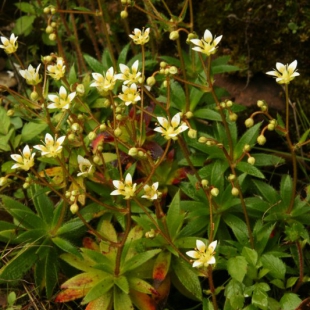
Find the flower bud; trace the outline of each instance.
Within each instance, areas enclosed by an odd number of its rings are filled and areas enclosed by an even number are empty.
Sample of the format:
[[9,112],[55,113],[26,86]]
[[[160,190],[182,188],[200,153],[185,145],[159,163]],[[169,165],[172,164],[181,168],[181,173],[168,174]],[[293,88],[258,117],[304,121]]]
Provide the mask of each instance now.
[[8,177],[1,177],[0,180],[0,187],[6,186],[8,183]]
[[266,139],[264,135],[260,134],[262,135],[259,135],[257,139],[257,143],[260,145],[264,145],[266,143]]
[[207,142],[207,138],[203,136],[199,138],[198,141],[200,143],[206,143]]
[[233,187],[231,191],[231,194],[234,196],[238,196],[239,195],[239,191],[238,188],[234,187]]
[[201,184],[203,188],[207,188],[209,183],[208,180],[204,179],[202,181],[201,179]]
[[56,40],[56,34],[55,33],[51,33],[49,36],[49,40],[54,41]]
[[148,238],[152,239],[153,238],[155,237],[155,233],[154,229],[151,229],[151,230],[145,233],[145,237]]
[[266,103],[262,100],[258,100],[257,102],[257,106],[260,108],[264,106],[265,104]]
[[76,87],[76,92],[78,96],[83,96],[85,92],[85,88],[83,84],[78,84]]
[[50,7],[45,7],[43,10],[44,13],[46,14],[50,14]]
[[78,212],[79,208],[80,207],[76,204],[78,203],[75,203],[70,206],[70,210],[72,214],[76,214]]
[[164,85],[162,86],[166,88],[168,86],[168,82],[165,80],[162,85]]
[[189,111],[188,110],[185,114],[186,118],[189,119],[193,117],[194,116],[193,112]]
[[57,23],[55,22],[51,22],[50,26],[51,24],[51,27],[56,28],[57,27]]
[[93,157],[93,162],[96,164],[100,164],[101,162],[101,160],[100,156],[96,155],[94,156]]
[[238,116],[236,113],[230,113],[229,116],[230,121],[235,122],[237,120]]
[[56,12],[56,11],[55,7],[51,7],[50,10],[50,12],[53,16]]
[[127,4],[127,0],[121,0],[121,2],[124,6],[125,5]]
[[88,137],[90,141],[93,141],[96,137],[97,136],[96,133],[92,131],[93,132],[89,132]]
[[226,107],[232,107],[233,103],[231,100],[228,100],[226,103]]
[[54,29],[52,26],[48,25],[45,30],[46,33],[49,34],[53,33]]
[[251,118],[249,118],[245,120],[245,126],[248,128],[252,127],[254,124],[254,120]]
[[30,184],[27,182],[26,181],[23,185],[24,190],[25,189],[29,188]]
[[251,156],[251,157],[248,158],[247,161],[249,164],[254,165],[255,163],[255,158]]
[[269,131],[273,131],[275,129],[275,125],[271,123],[270,122],[267,126],[267,128]]
[[114,130],[114,134],[116,137],[120,137],[122,133],[122,131],[119,127]]
[[122,19],[126,19],[128,16],[128,12],[126,10],[122,10],[124,11],[121,11],[120,16]]
[[101,124],[99,128],[100,131],[102,132],[106,131],[107,126],[105,125],[107,124]]
[[172,65],[169,69],[169,73],[173,75],[178,73],[178,71],[177,67],[173,66]]
[[15,110],[13,109],[9,109],[6,114],[8,114],[6,115],[10,117],[14,116],[15,112]]
[[235,180],[236,176],[234,174],[230,174],[228,177],[228,180],[231,181]]
[[68,135],[68,140],[72,142],[75,141],[76,137],[75,134],[72,133]]
[[196,139],[197,135],[197,131],[193,129],[189,129],[188,132],[188,137],[192,139]]
[[52,56],[48,55],[49,56],[46,56],[43,58],[46,63],[50,63],[52,60],[53,59]]
[[134,147],[129,149],[128,154],[130,156],[136,156],[138,153],[138,149]]
[[31,92],[30,97],[32,101],[36,101],[39,97],[38,93],[36,91],[32,91],[34,92]]
[[148,86],[152,86],[155,85],[156,81],[156,79],[152,76],[151,76],[147,78],[146,83]]
[[161,62],[160,63],[160,68],[165,68],[167,65],[167,63],[163,61]]
[[117,114],[116,116],[116,120],[121,121],[123,118],[122,114]]
[[179,32],[177,31],[172,31],[171,33],[170,31],[169,39],[172,40],[177,40],[179,37]]
[[251,146],[249,144],[245,144],[243,148],[243,152],[249,152],[251,150]]
[[215,188],[212,188],[210,192],[212,196],[216,197],[216,195],[217,197],[219,193],[219,189],[214,187]]
[[80,125],[78,124],[80,123],[73,123],[71,126],[71,130],[75,132],[79,132],[81,129]]

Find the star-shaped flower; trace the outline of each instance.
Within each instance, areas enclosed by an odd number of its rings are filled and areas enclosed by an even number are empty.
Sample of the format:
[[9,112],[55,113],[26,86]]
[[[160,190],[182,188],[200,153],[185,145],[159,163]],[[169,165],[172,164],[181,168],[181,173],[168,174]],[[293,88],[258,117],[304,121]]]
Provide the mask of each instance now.
[[23,150],[21,154],[22,155],[16,154],[12,154],[11,157],[13,160],[17,162],[11,168],[11,169],[15,169],[19,168],[23,170],[27,171],[32,167],[34,166],[34,159],[35,153],[31,153],[31,151],[28,145],[26,145]]
[[0,39],[2,43],[2,45],[0,45],[0,48],[4,49],[4,51],[8,54],[10,54],[15,53],[18,47],[18,43],[17,41],[18,37],[15,37],[14,33],[12,33],[9,39],[3,36],[0,37]]
[[106,72],[104,75],[97,73],[92,73],[92,75],[95,81],[89,85],[91,86],[89,87],[96,87],[99,92],[101,92],[105,93],[109,91],[113,90],[114,86],[116,82],[116,76],[114,75],[114,71],[113,67],[110,67]]
[[39,70],[41,65],[40,63],[36,69],[33,68],[31,64],[27,67],[29,68],[24,70],[19,70],[20,75],[25,79],[26,79],[27,84],[32,85],[36,85],[40,83],[42,79],[39,74]]
[[149,200],[157,200],[161,193],[157,191],[159,184],[160,183],[156,182],[151,185],[153,186],[145,185],[144,188],[145,195],[142,196],[142,198],[145,198]]
[[193,261],[192,267],[203,267],[201,266],[207,267],[208,265],[215,264],[216,262],[214,255],[215,253],[215,249],[217,245],[217,241],[214,241],[210,243],[208,247],[206,247],[205,243],[200,240],[196,240],[196,249],[193,251],[189,251],[185,253],[192,258],[196,259],[197,260]]
[[129,199],[132,197],[134,197],[136,189],[136,183],[134,184],[132,184],[132,177],[130,173],[127,173],[125,180],[125,182],[124,182],[117,180],[113,180],[113,184],[116,189],[117,190],[112,191],[111,194],[112,195],[121,195],[125,196],[124,199]]
[[222,35],[218,37],[213,37],[212,33],[207,29],[208,30],[205,30],[203,38],[201,40],[197,39],[191,39],[190,41],[196,46],[192,48],[194,50],[202,53],[207,55],[208,56],[215,53],[217,48],[218,43],[221,41],[222,37]]
[[276,64],[276,68],[277,70],[266,72],[266,74],[271,75],[276,77],[276,82],[280,84],[289,84],[295,77],[300,75],[296,70],[297,64],[297,60],[294,60],[291,64],[287,64],[285,65],[281,63],[277,62]]
[[180,113],[178,113],[171,119],[170,123],[167,118],[161,117],[157,117],[157,119],[159,123],[162,127],[158,127],[154,128],[154,131],[160,132],[164,138],[168,140],[171,139],[176,140],[178,139],[177,135],[186,130],[189,128],[185,123],[185,122],[180,123],[181,119],[180,118]]
[[60,80],[65,74],[65,70],[66,66],[64,65],[64,61],[62,57],[57,57],[56,64],[54,65],[48,65],[47,67],[47,71],[50,76],[54,79],[56,80]]
[[78,155],[77,159],[80,171],[77,175],[78,177],[81,176],[86,177],[93,173],[93,166],[89,160],[80,155]]
[[131,104],[136,104],[137,102],[137,101],[141,100],[141,98],[139,92],[135,83],[134,83],[129,86],[129,87],[125,85],[122,86],[122,89],[123,93],[119,94],[119,98],[124,101],[126,106],[128,106]]
[[138,45],[142,45],[146,44],[149,40],[150,27],[144,30],[143,28],[142,32],[140,29],[136,28],[135,28],[133,32],[133,35],[129,35],[129,36],[133,41],[134,43]]
[[139,61],[137,60],[136,60],[131,67],[131,69],[127,66],[123,64],[121,64],[119,65],[121,73],[115,75],[116,79],[125,81],[122,83],[129,86],[134,83],[136,84],[139,83],[139,79],[141,78],[141,72],[138,72]]
[[76,92],[71,93],[68,95],[66,90],[64,86],[61,86],[59,91],[59,95],[48,94],[48,98],[53,102],[46,106],[50,109],[61,109],[66,110],[70,108],[70,105],[72,101],[75,97],[76,96]]
[[59,156],[62,151],[62,145],[66,137],[66,136],[59,137],[57,140],[52,137],[51,134],[47,133],[46,132],[44,144],[42,145],[35,145],[34,148],[39,150],[40,152],[41,150],[41,155],[50,158],[55,158]]

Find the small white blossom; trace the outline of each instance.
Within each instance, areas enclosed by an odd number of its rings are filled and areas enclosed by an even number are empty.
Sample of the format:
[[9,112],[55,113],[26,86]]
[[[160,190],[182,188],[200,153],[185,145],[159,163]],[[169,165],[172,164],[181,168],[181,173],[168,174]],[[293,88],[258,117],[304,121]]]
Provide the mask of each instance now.
[[65,74],[65,70],[66,66],[64,65],[64,61],[62,57],[57,57],[56,64],[54,65],[48,65],[47,68],[47,72],[52,78],[56,80],[60,80]]
[[80,171],[77,175],[78,177],[81,176],[86,177],[93,173],[93,166],[89,160],[80,155],[79,154],[77,158],[78,164]]
[[203,267],[201,266],[207,267],[208,265],[215,264],[216,262],[214,255],[215,253],[215,249],[217,245],[217,241],[214,241],[210,243],[208,247],[206,247],[205,243],[200,240],[196,240],[196,249],[193,251],[189,251],[185,253],[192,258],[196,259],[193,263],[192,267]]
[[52,137],[48,132],[45,136],[45,140],[43,145],[35,145],[34,148],[40,151],[41,151],[41,155],[50,158],[55,158],[59,156],[62,151],[62,145],[66,137],[66,136],[59,137],[57,140]]
[[51,94],[48,95],[49,101],[50,99],[52,103],[50,103],[47,107],[50,109],[61,109],[66,110],[70,108],[70,105],[72,101],[75,97],[76,96],[76,92],[71,93],[68,95],[66,90],[64,86],[61,86],[59,91],[59,95],[55,95]]
[[136,104],[141,98],[138,90],[136,84],[132,83],[129,87],[125,85],[122,86],[122,89],[123,93],[119,94],[118,98],[119,97],[122,101],[124,101],[126,106],[130,105],[131,104]]
[[277,62],[276,65],[276,69],[278,70],[270,71],[266,72],[266,74],[271,75],[276,77],[276,82],[280,84],[289,84],[295,77],[300,75],[296,70],[297,64],[297,60],[294,60],[291,64],[287,64],[285,65],[281,63]]
[[21,154],[22,155],[16,154],[12,154],[11,157],[13,160],[17,162],[11,168],[11,169],[15,169],[19,168],[23,170],[27,171],[32,167],[34,166],[34,159],[35,153],[31,153],[31,151],[28,145],[26,145],[23,150]]
[[136,84],[139,83],[139,79],[141,78],[141,72],[138,72],[139,61],[137,60],[136,60],[131,67],[131,69],[127,66],[123,64],[121,64],[119,65],[121,73],[115,75],[115,78],[119,80],[123,80],[124,82],[123,81],[124,84],[129,86],[134,83]]
[[89,87],[96,87],[99,92],[103,92],[104,93],[113,90],[114,87],[116,82],[116,78],[114,74],[114,70],[113,67],[110,67],[106,72],[104,75],[97,73],[92,73],[92,75],[95,81],[89,85],[91,86]]
[[186,130],[189,128],[185,123],[186,122],[179,123],[181,122],[180,113],[178,113],[171,119],[170,123],[166,118],[162,117],[157,117],[157,119],[161,127],[158,127],[154,128],[154,131],[160,132],[164,138],[168,140],[170,139],[177,140],[177,135]]
[[142,198],[145,198],[149,200],[157,200],[161,193],[157,191],[159,190],[158,189],[159,183],[157,182],[153,183],[152,186],[146,185],[145,184],[144,189],[145,195],[142,196]]
[[4,49],[4,51],[8,54],[10,54],[15,53],[18,47],[18,45],[17,41],[18,37],[15,37],[14,33],[12,33],[9,39],[3,36],[0,37],[0,39],[2,43],[2,45],[0,45],[0,48]]
[[202,53],[207,55],[208,56],[215,53],[217,48],[218,43],[221,41],[222,37],[222,35],[218,37],[213,37],[212,33],[207,29],[208,30],[205,30],[203,38],[201,40],[197,39],[191,39],[190,41],[196,46],[192,48],[194,50]]
[[144,30],[143,28],[142,32],[140,29],[136,28],[135,28],[133,32],[133,35],[129,35],[129,36],[133,41],[134,43],[138,45],[142,45],[146,44],[149,40],[150,27]]
[[19,70],[20,75],[26,80],[27,84],[32,85],[36,85],[40,83],[42,79],[39,74],[39,70],[41,65],[40,63],[36,69],[33,68],[31,64],[27,67],[29,68],[24,70]]
[[129,199],[132,197],[134,197],[136,189],[136,183],[134,184],[132,184],[132,177],[129,172],[126,176],[125,181],[126,182],[124,182],[117,180],[113,180],[113,184],[116,189],[117,190],[112,191],[111,194],[112,195],[120,195],[125,196],[124,199]]

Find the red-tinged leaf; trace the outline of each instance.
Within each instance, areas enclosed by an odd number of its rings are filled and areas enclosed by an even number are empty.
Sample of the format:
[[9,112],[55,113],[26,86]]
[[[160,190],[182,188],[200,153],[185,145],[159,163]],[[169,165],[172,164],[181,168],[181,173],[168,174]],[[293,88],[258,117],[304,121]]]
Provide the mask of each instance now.
[[159,287],[157,289],[155,295],[153,292],[152,297],[152,298],[155,302],[157,306],[158,309],[164,308],[164,306],[169,295],[171,284],[170,275],[168,274],[165,279],[161,282]]
[[128,279],[129,285],[131,290],[137,291],[141,293],[148,294],[158,294],[157,292],[151,284],[142,279],[133,277],[129,277]]
[[171,252],[167,251],[162,251],[156,258],[153,270],[153,276],[155,287],[157,288],[159,285],[165,278],[168,272],[170,267],[171,257]]
[[156,305],[154,300],[148,295],[137,291],[131,290],[130,292],[130,296],[132,301],[136,307],[140,310],[156,310]]
[[90,302],[87,306],[85,310],[108,310],[112,309],[111,303],[112,291],[113,290],[110,290],[102,296],[95,300]]
[[71,301],[84,297],[85,295],[89,290],[90,289],[85,289],[81,288],[83,289],[66,289],[62,291],[56,296],[55,301],[56,302],[66,302]]
[[93,239],[89,237],[85,237],[84,239],[83,237],[83,247],[85,247],[85,248],[97,251],[99,251],[99,246]]
[[143,148],[148,151],[149,151],[153,159],[156,159],[162,156],[164,152],[161,146],[157,143],[153,141],[147,141],[143,144]]
[[90,272],[82,273],[75,276],[71,278],[62,284],[61,287],[63,289],[78,289],[85,288],[87,289],[92,287],[99,281],[101,276],[100,271],[94,270],[96,271]]

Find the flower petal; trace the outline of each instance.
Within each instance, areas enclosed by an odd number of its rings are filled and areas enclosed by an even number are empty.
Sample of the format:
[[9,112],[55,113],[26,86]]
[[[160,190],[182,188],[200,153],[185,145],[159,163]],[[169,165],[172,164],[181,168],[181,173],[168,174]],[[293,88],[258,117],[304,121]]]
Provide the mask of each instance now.
[[196,240],[196,245],[197,249],[201,252],[205,252],[206,248],[206,246],[204,242],[200,240]]

